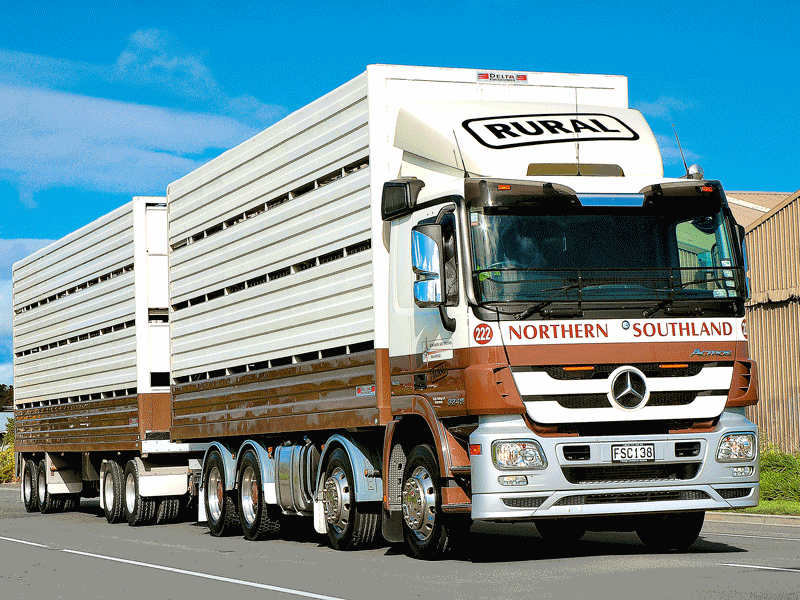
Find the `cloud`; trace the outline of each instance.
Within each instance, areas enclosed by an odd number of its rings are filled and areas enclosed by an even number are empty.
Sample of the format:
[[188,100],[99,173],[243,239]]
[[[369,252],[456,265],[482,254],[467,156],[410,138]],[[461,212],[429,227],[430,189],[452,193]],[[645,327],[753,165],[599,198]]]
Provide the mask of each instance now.
[[692,107],[692,105],[679,98],[665,97],[662,96],[654,102],[638,102],[633,106],[647,116],[669,120],[673,118],[673,114],[677,112],[682,112]]
[[10,280],[0,280],[0,360],[3,360],[3,351],[4,338],[10,339],[12,332],[13,309],[12,296],[12,281]]
[[0,384],[13,385],[13,363],[9,362],[10,363],[0,363]]
[[[679,147],[674,136],[659,134],[654,133],[657,142],[662,156],[664,163],[672,165],[682,165],[683,163]],[[703,156],[684,146],[682,151],[688,166],[700,160]]]
[[0,239],[0,281],[7,279],[11,279],[13,263],[28,256],[43,247],[51,243],[54,240],[36,239]]
[[34,192],[56,186],[73,186],[97,191],[134,194],[163,193],[168,183],[193,170],[206,161],[202,156],[210,150],[229,148],[254,135],[258,130],[230,117],[188,112],[77,95],[35,87],[0,84],[0,95],[4,100],[4,109],[0,114],[0,129],[5,133],[0,138],[0,175],[17,186],[23,199]]

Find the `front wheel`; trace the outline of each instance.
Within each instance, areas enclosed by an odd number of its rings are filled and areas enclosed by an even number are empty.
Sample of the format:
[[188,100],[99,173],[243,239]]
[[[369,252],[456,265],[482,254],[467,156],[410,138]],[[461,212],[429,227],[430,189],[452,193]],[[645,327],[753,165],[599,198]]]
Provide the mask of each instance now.
[[332,546],[338,550],[352,550],[370,543],[374,540],[378,527],[380,515],[380,503],[366,504],[356,504],[355,499],[354,479],[348,456],[341,448],[337,448],[331,454],[326,466],[326,477],[323,488],[323,503],[328,536]]
[[403,530],[406,547],[413,557],[426,560],[435,560],[442,557],[453,545],[454,536],[462,524],[457,519],[451,518],[441,512],[442,507],[438,462],[433,449],[428,445],[419,445],[409,454],[404,471],[403,478],[404,483],[402,493]]
[[636,530],[637,536],[647,547],[655,551],[684,550],[693,544],[698,537],[703,525],[705,512],[699,512],[663,514],[645,516]]

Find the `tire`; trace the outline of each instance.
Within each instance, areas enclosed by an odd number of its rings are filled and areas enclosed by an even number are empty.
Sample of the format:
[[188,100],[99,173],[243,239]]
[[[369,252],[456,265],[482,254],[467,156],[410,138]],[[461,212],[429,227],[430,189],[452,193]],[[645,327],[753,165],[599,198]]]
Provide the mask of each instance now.
[[23,499],[26,512],[31,513],[39,510],[37,487],[37,465],[31,460],[27,460],[24,465],[23,472],[22,483],[21,481]]
[[63,505],[63,497],[50,494],[46,481],[46,463],[44,459],[39,464],[37,471],[37,497],[39,509],[42,514],[47,514],[60,511]]
[[211,452],[204,466],[203,478],[204,486],[203,500],[209,529],[212,535],[216,537],[231,535],[241,530],[239,522],[238,512],[233,494],[225,491],[225,472],[223,459],[217,450]]
[[103,496],[104,512],[107,520],[110,524],[121,522],[124,517],[124,512],[123,505],[124,501],[123,486],[123,473],[119,464],[115,461],[107,461],[104,476],[104,487]]
[[156,502],[156,498],[144,497],[140,496],[140,476],[138,464],[135,460],[130,460],[125,467],[124,476],[124,514],[129,526],[135,526],[150,523],[154,520],[155,516]]
[[155,520],[156,524],[161,524],[171,522],[177,520],[181,505],[181,497],[163,497],[157,502],[156,515]]
[[77,510],[80,505],[80,494],[66,494],[63,499],[63,503],[62,510],[65,512],[73,512]]
[[403,512],[403,536],[409,555],[416,558],[426,560],[436,560],[445,555],[454,545],[456,537],[466,533],[458,519],[442,513],[439,467],[434,451],[430,445],[419,445],[409,454],[403,474],[402,508]]
[[673,551],[686,549],[696,541],[702,528],[705,512],[692,512],[690,513],[678,513],[653,515],[644,517],[636,531],[637,535],[644,545],[654,551]]
[[534,521],[535,526],[540,536],[545,540],[559,544],[565,544],[577,541],[584,536],[587,530],[581,523],[579,519],[571,518],[569,519],[539,519]]
[[245,538],[249,540],[257,540],[275,536],[280,532],[281,522],[277,514],[278,506],[269,506],[265,502],[259,462],[253,450],[246,450],[239,467],[239,518]]
[[373,542],[380,523],[380,503],[366,503],[358,504],[355,500],[354,479],[347,454],[340,448],[336,448],[327,460],[323,490],[323,502],[329,540],[333,548],[339,550],[354,550]]

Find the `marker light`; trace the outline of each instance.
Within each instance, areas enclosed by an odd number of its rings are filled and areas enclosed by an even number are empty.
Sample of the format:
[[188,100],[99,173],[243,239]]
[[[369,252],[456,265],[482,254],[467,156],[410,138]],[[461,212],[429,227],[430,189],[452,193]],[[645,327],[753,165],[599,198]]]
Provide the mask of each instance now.
[[472,456],[477,456],[481,455],[481,445],[479,444],[470,444],[469,447],[469,454]]
[[545,469],[547,465],[544,453],[538,442],[531,440],[514,440],[512,441],[497,441],[492,444],[492,456],[495,466],[499,469]]
[[720,442],[717,454],[717,461],[721,462],[744,461],[754,460],[756,453],[756,442],[755,435],[751,433],[737,433],[724,436]]
[[507,184],[498,184],[497,189],[500,191],[506,191],[511,190],[511,186]]

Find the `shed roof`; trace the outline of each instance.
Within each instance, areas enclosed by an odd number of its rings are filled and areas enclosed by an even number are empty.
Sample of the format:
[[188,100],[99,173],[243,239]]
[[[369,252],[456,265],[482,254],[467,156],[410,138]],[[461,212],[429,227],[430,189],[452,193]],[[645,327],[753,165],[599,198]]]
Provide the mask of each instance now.
[[787,199],[792,194],[789,192],[759,192],[737,191],[726,191],[728,202],[735,218],[738,223],[746,228]]

